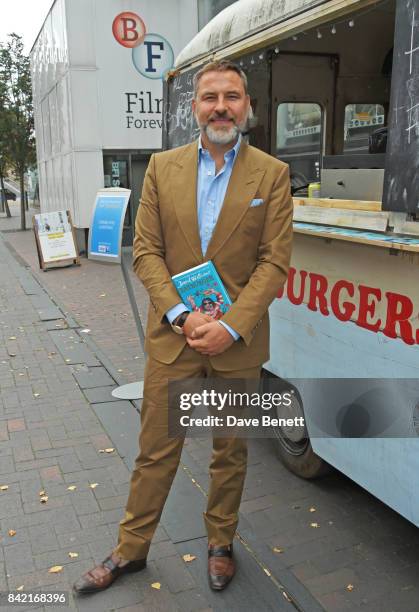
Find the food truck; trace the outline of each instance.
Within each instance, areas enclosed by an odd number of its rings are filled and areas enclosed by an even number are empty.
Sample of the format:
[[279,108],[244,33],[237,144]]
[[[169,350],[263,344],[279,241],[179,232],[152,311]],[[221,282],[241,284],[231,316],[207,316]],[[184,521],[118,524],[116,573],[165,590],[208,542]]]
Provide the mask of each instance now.
[[283,464],[300,476],[311,478],[323,473],[326,467],[332,465],[419,526],[419,96],[419,0],[239,0],[217,15],[180,53],[165,85],[164,149],[186,144],[199,134],[191,109],[193,75],[207,60],[227,58],[237,62],[247,75],[253,115],[249,121],[248,142],[289,164],[294,206],[294,246],[288,282],[270,307],[270,361],[263,367],[271,375],[292,383],[297,393],[289,415],[304,414],[306,429],[276,428],[274,441]]

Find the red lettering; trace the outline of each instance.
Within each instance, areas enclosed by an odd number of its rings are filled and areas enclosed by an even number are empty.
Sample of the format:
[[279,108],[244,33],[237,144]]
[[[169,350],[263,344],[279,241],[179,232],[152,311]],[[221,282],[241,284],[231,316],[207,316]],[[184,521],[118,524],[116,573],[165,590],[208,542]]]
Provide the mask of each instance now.
[[[132,42],[138,39],[139,35],[136,29],[136,23],[134,19],[125,17],[120,17],[123,24],[123,35],[122,40]],[[131,37],[129,37],[128,33],[132,33],[134,35]]]
[[[328,285],[326,277],[322,275],[314,273],[309,274],[310,279],[310,283],[309,300],[307,307],[311,310],[315,311],[319,310],[324,315],[329,315],[329,311],[327,307],[327,301],[325,293],[326,293]],[[318,308],[316,307],[318,302]]]
[[341,321],[349,321],[356,307],[355,304],[348,302],[343,302],[340,307],[339,299],[341,291],[345,289],[350,297],[354,297],[354,286],[352,282],[341,280],[336,282],[331,291],[331,306],[333,314]]
[[412,327],[408,319],[412,316],[413,310],[413,302],[406,296],[390,292],[386,292],[386,295],[388,303],[386,324],[383,333],[390,338],[397,338],[396,325],[398,322],[400,331],[400,336],[406,344],[412,345],[416,343],[412,332]]
[[381,290],[377,288],[372,288],[367,286],[359,285],[359,309],[358,318],[356,322],[357,325],[377,333],[381,324],[381,320],[379,319],[374,323],[368,321],[367,319],[368,315],[374,316],[375,314],[376,303],[373,301],[369,301],[370,296],[377,298],[378,302],[381,298]]
[[298,297],[294,293],[294,284],[297,272],[297,270],[291,267],[289,271],[288,279],[287,284],[287,296],[291,303],[295,305],[301,305],[303,301],[304,297],[305,289],[305,281],[307,276],[307,272],[303,270],[300,273],[300,291]]

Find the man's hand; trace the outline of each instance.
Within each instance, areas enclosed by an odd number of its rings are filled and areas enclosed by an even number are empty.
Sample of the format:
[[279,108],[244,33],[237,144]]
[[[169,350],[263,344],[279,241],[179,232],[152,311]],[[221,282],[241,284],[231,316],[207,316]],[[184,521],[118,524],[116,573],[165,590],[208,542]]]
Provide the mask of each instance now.
[[224,352],[226,350],[233,344],[234,340],[233,336],[229,333],[225,327],[218,322],[211,320],[212,321],[199,326],[198,326],[192,334],[192,337],[187,337],[187,341],[190,347],[205,355],[214,356]]
[[197,312],[191,312],[187,317],[182,329],[186,337],[192,337],[194,330],[200,326],[202,326],[207,323],[214,320],[208,315],[195,311]]

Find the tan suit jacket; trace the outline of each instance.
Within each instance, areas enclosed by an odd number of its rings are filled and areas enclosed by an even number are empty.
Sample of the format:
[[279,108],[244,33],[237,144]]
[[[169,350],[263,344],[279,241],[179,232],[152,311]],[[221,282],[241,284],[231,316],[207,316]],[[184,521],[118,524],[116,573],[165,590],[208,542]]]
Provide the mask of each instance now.
[[[186,343],[185,336],[174,334],[164,313],[181,301],[170,277],[209,260],[213,261],[234,304],[222,319],[242,336],[223,353],[210,359],[214,369],[223,371],[245,369],[261,364],[269,359],[269,328],[268,307],[286,280],[290,259],[292,236],[292,203],[287,165],[242,141],[233,169],[222,208],[205,256],[202,256],[197,215],[198,142],[152,155],[145,177],[136,222],[133,256],[134,269],[151,297],[146,336],[146,352],[155,359],[166,364],[174,363]],[[251,207],[251,201],[256,198],[263,199],[263,204]]]

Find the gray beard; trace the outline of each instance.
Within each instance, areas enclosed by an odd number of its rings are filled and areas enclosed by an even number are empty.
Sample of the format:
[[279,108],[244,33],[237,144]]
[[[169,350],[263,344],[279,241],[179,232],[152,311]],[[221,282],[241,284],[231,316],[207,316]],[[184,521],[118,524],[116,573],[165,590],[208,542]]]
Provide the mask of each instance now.
[[235,141],[239,135],[241,130],[237,125],[233,125],[227,130],[222,129],[218,130],[212,128],[210,124],[205,125],[207,126],[202,126],[202,130],[206,135],[208,139],[212,144],[225,145],[229,144]]

